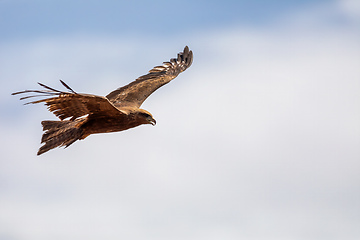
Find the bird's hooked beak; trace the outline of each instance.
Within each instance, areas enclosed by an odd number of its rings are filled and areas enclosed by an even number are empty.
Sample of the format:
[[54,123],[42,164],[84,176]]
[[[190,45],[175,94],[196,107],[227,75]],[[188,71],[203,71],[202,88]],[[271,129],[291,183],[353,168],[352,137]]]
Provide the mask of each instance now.
[[154,126],[156,125],[156,120],[154,118],[150,117],[146,120],[148,120],[148,122]]

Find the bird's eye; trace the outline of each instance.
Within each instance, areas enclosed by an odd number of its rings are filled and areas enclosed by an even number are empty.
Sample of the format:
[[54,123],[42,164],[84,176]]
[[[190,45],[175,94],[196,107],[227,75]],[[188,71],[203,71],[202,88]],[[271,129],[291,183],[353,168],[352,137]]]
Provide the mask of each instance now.
[[142,116],[146,118],[150,117],[150,115],[146,113],[141,113]]

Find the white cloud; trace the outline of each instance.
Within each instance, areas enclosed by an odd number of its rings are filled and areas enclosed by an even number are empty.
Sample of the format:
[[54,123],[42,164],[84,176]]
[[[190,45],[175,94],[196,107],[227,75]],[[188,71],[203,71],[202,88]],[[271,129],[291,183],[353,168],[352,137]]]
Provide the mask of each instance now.
[[[22,79],[18,81],[11,81],[1,89],[3,115],[1,119],[1,149],[0,236],[16,239],[83,238],[174,239],[357,239],[360,235],[358,228],[359,216],[359,153],[360,134],[359,67],[360,60],[359,33],[338,27],[311,28],[291,29],[292,22],[297,27],[297,20],[289,18],[286,24],[265,29],[229,29],[205,32],[172,42],[167,40],[149,39],[146,44],[113,38],[94,38],[90,41],[79,37],[64,39],[50,39],[39,42],[11,44],[1,47],[2,55],[0,59],[4,79]],[[152,67],[174,56],[167,54],[181,49],[185,41],[194,51],[194,64],[190,69],[148,99],[143,107],[152,112],[159,124],[155,127],[145,126],[121,133],[92,136],[64,150],[56,149],[40,157],[35,156],[41,134],[40,121],[45,118],[54,118],[41,106],[22,106],[8,92],[34,87],[37,81],[57,86],[56,80],[61,77],[78,91],[102,94],[126,83]],[[312,10],[310,20],[323,17]]]
[[340,0],[339,3],[341,9],[345,12],[351,17],[358,20],[360,19],[360,2],[356,0]]

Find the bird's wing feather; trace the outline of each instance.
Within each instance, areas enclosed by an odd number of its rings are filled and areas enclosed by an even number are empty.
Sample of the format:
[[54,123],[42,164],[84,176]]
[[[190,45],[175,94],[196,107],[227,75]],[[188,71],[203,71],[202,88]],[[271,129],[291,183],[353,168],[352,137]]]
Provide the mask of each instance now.
[[48,107],[49,111],[55,114],[58,118],[62,120],[70,117],[70,120],[74,120],[82,116],[89,115],[99,115],[110,116],[123,115],[124,113],[113,105],[107,98],[99,96],[88,94],[79,94],[74,91],[60,79],[61,83],[71,92],[65,92],[54,89],[43,84],[39,83],[39,85],[47,89],[48,90],[27,90],[19,92],[13,93],[12,95],[22,94],[29,93],[35,93],[35,95],[26,96],[21,98],[21,100],[30,98],[35,97],[47,97],[47,98],[26,103],[26,104],[30,104],[43,103]]
[[192,50],[191,52],[187,46],[186,46],[183,51],[178,54],[177,58],[170,59],[170,62],[164,62],[162,66],[157,66],[150,70],[149,73],[138,78],[136,80],[125,86],[117,89],[107,95],[106,98],[117,106],[125,107],[126,106],[136,107],[140,107],[143,102],[156,90],[169,82],[173,79],[178,76],[178,74],[184,71],[191,66],[193,58]]

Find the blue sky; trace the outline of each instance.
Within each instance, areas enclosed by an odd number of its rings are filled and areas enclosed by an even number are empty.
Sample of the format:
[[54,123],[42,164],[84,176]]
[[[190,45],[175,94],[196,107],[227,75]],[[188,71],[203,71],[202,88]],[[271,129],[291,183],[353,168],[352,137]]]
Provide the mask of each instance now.
[[74,34],[83,33],[121,35],[134,34],[144,34],[152,36],[161,35],[165,36],[183,34],[192,31],[197,31],[205,29],[229,27],[241,25],[256,26],[263,26],[278,20],[283,16],[295,10],[306,8],[310,5],[315,5],[327,2],[334,2],[321,0],[315,1],[306,0],[302,1],[287,1],[283,0],[267,1],[262,0],[252,1],[174,1],[170,3],[166,1],[82,1],[77,0],[73,1],[1,1],[0,17],[2,34],[2,39],[37,37],[52,35]]
[[[360,3],[356,0],[322,1],[156,1],[19,1],[1,0],[0,5],[0,112],[0,240],[91,239],[237,239],[288,239],[299,240],[340,239],[353,240],[360,238],[360,184],[360,96]],[[157,126],[143,126],[119,133],[94,135],[65,149],[54,149],[40,157],[36,156],[42,133],[40,122],[45,119],[54,120],[54,116],[41,105],[23,106],[19,99],[9,94],[15,91],[37,88],[36,81],[60,89],[60,78],[76,91],[104,95],[144,74],[153,67],[175,56],[187,44],[194,52],[193,66],[156,92],[141,106],[152,113],[157,122]]]

